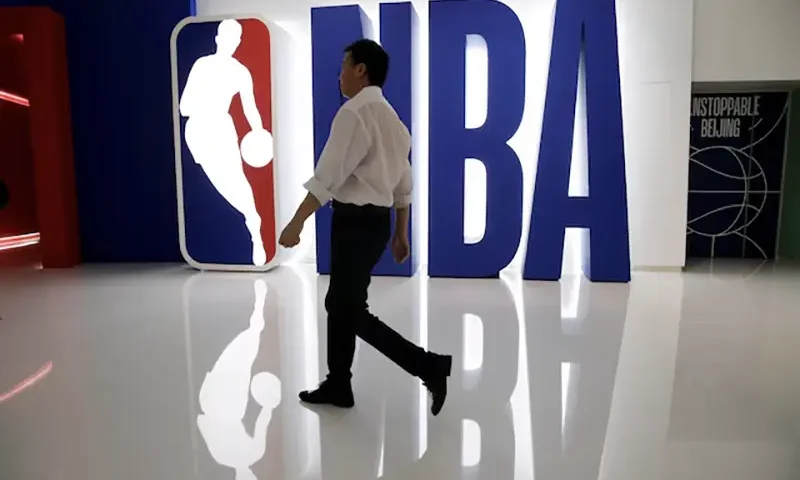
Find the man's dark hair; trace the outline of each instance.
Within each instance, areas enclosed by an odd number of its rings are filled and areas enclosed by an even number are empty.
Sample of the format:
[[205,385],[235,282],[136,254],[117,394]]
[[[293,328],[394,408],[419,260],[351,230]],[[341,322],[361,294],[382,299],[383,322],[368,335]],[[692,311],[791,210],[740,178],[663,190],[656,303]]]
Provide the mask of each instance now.
[[353,65],[364,64],[369,78],[370,85],[374,86],[383,87],[387,77],[389,65],[389,56],[383,48],[376,42],[368,39],[361,39],[351,44],[344,49],[345,53],[350,53]]

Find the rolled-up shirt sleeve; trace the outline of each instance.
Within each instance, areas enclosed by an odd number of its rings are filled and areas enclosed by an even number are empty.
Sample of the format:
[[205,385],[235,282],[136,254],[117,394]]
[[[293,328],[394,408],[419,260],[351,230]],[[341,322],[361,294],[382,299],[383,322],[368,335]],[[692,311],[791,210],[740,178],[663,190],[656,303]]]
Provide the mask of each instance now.
[[361,120],[356,113],[346,109],[340,109],[333,121],[329,137],[318,162],[313,176],[303,185],[323,206],[336,196],[337,192],[348,178],[365,158],[369,150],[370,141],[369,136]]
[[405,169],[402,179],[393,192],[394,200],[394,208],[404,208],[409,206],[412,201],[413,182],[412,175],[412,169],[409,162]]

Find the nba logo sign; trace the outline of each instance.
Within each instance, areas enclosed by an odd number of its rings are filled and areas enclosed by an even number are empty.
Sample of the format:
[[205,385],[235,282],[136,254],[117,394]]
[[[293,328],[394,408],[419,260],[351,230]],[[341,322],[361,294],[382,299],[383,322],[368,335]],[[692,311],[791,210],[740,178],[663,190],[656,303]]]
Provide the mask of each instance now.
[[278,197],[276,192],[272,107],[270,33],[265,21],[253,18],[202,18],[192,17],[181,22],[173,31],[171,48],[172,60],[173,115],[175,131],[176,170],[181,251],[187,263],[198,269],[265,271],[277,265],[276,206]]

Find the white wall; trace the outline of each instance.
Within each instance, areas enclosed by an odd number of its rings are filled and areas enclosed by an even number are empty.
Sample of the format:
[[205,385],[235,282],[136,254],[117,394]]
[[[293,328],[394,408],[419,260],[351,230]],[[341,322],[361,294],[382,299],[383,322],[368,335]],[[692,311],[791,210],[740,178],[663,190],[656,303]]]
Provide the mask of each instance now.
[[634,267],[681,267],[685,265],[685,249],[688,181],[689,123],[692,68],[693,0],[617,0],[622,93],[626,151],[632,263]]
[[694,82],[775,81],[800,81],[800,29],[797,24],[800,19],[800,1],[794,0],[695,0],[694,69],[693,76]]
[[[632,260],[634,267],[680,267],[684,265],[688,166],[688,125],[692,70],[692,23],[695,0],[617,0],[629,195]],[[312,158],[310,23],[310,6],[353,4],[347,0],[198,0],[198,15],[241,14],[260,14],[283,28],[289,35],[272,49],[285,49],[281,54],[286,61],[275,69],[276,123],[284,133],[279,132],[277,160],[297,166],[290,173],[285,166],[278,180],[283,185],[293,185],[286,194],[282,209],[296,205],[302,195],[300,181],[311,172]],[[525,177],[523,232],[527,232],[538,152],[547,75],[555,0],[505,0],[519,15],[526,37],[527,94],[524,117],[518,135],[509,142],[520,156]],[[417,164],[424,166],[416,185],[427,190],[427,148],[415,148]],[[427,45],[427,0],[415,0],[421,22],[422,45]],[[378,28],[376,0],[358,1]],[[419,207],[423,225],[427,225],[427,192],[423,191]],[[577,151],[586,143],[576,138],[575,164],[585,160],[585,152]],[[575,252],[569,251],[565,268],[575,272]],[[524,252],[525,237],[512,267],[520,267]],[[473,95],[467,102],[485,102],[485,96]],[[289,213],[281,212],[279,222],[286,221]],[[310,228],[305,239],[314,238]],[[578,248],[573,241],[566,248]],[[427,51],[422,56],[427,63]]]

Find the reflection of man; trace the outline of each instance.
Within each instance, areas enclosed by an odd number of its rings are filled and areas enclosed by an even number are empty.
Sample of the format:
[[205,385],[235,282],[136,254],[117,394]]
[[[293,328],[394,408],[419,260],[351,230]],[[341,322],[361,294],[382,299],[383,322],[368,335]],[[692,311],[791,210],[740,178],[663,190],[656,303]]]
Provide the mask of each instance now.
[[202,167],[213,186],[231,205],[243,215],[253,243],[252,259],[255,265],[260,266],[266,264],[266,255],[261,234],[261,218],[256,208],[252,189],[244,173],[237,132],[229,112],[232,99],[236,94],[240,95],[245,116],[253,131],[263,130],[263,123],[255,102],[252,77],[248,69],[233,56],[241,42],[242,28],[236,20],[225,20],[220,23],[216,39],[217,49],[216,53],[197,59],[190,72],[180,102],[180,114],[188,118],[185,129],[185,140],[194,159]]
[[[212,369],[206,376],[200,391],[199,400],[203,413],[197,417],[198,427],[213,458],[220,464],[233,468],[236,472],[236,480],[252,480],[256,478],[250,467],[263,457],[266,447],[267,430],[272,416],[272,411],[280,403],[280,381],[273,375],[262,371],[251,380],[251,371],[260,346],[260,337],[265,322],[263,313],[267,288],[263,280],[257,280],[254,286],[256,300],[249,328],[239,334],[224,350]],[[251,390],[256,401],[262,407],[257,419],[252,437],[247,433],[243,422]]]

